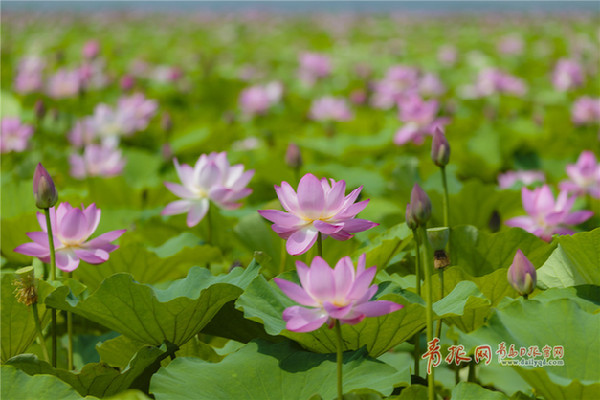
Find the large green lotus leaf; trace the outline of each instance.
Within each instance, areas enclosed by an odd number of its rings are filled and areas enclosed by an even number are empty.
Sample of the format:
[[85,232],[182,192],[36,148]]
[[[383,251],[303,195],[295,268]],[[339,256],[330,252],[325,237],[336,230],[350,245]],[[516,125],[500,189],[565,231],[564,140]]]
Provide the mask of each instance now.
[[113,367],[124,368],[128,365],[130,361],[137,351],[144,347],[144,344],[131,339],[123,335],[118,336],[107,340],[97,344],[95,348],[100,357],[100,361]]
[[[492,215],[496,210],[504,220],[507,215],[514,214],[515,210],[521,210],[521,197],[520,192],[514,191],[500,190],[494,185],[486,185],[475,179],[466,182],[459,193],[454,195],[450,195],[450,223],[453,228],[457,224],[473,225],[479,229],[488,229]],[[441,221],[442,209],[441,201],[433,202],[433,212],[436,220]]]
[[540,269],[537,270],[537,276],[539,285],[544,288],[553,287],[566,287],[587,284],[600,285],[600,227],[590,232],[584,232],[571,235],[563,235],[559,236],[554,240],[559,244]]
[[452,391],[452,398],[459,400],[506,400],[509,398],[501,392],[486,389],[474,383],[466,382],[461,382],[457,385],[456,385]]
[[244,246],[254,254],[257,252],[261,252],[267,255],[268,262],[261,262],[261,265],[267,269],[273,276],[277,274],[281,261],[281,246],[285,246],[285,242],[276,235],[265,222],[265,220],[257,213],[252,213],[243,217],[234,228],[234,232]]
[[[537,395],[549,400],[569,400],[573,399],[590,400],[597,400],[600,393],[600,383],[584,384],[576,379],[567,384],[563,385],[556,383],[549,375],[547,371],[539,368],[533,369],[517,367],[516,369],[523,379],[534,388]],[[597,369],[598,363],[593,368]]]
[[171,343],[179,346],[185,343],[205,326],[224,304],[238,297],[258,273],[259,265],[253,264],[246,269],[238,268],[226,275],[212,276],[206,268],[193,267],[186,278],[175,281],[162,291],[149,285],[136,282],[130,274],[117,274],[105,279],[97,290],[89,295],[84,294],[78,298],[71,296],[67,288],[59,288],[46,299],[46,304],[59,309],[72,312],[99,323],[132,339],[147,344],[158,346],[165,342]]
[[53,375],[67,383],[77,390],[83,396],[90,395],[98,397],[109,396],[131,388],[147,391],[151,376],[160,368],[161,360],[174,353],[177,348],[159,348],[151,346],[143,346],[132,358],[126,367],[121,371],[102,363],[88,363],[77,373],[54,367],[31,354],[19,355],[7,361],[7,365],[11,365],[16,367],[30,375],[38,375],[42,374]]
[[552,301],[558,299],[568,299],[577,303],[585,311],[592,314],[600,312],[600,286],[590,285],[580,285],[580,286],[564,288],[553,288],[533,293],[534,297],[531,297],[537,301],[544,302]]
[[67,400],[78,400],[83,399],[76,390],[64,382],[54,376],[48,375],[39,375],[31,376],[13,366],[1,365],[1,379],[2,383],[0,391],[2,399],[27,399],[50,400],[56,399]]
[[445,323],[456,325],[460,329],[467,332],[472,330],[481,325],[490,312],[491,303],[481,292],[474,282],[465,280],[458,283],[452,291],[442,299],[435,302],[433,306],[434,313],[445,319]]
[[[150,390],[157,400],[166,399],[172,400],[183,399],[213,400],[246,399],[266,400],[271,399],[307,399],[319,393],[324,399],[332,399],[336,394],[336,366],[334,354],[317,354],[305,351],[288,341],[275,344],[258,340],[246,345],[220,362],[215,364],[193,358],[176,358],[167,368],[161,368],[152,378]],[[365,349],[344,353],[344,392],[367,387],[388,395],[393,390],[395,370],[386,364],[368,357]]]
[[500,342],[505,342],[507,347],[514,343],[517,348],[537,345],[540,349],[544,346],[564,346],[564,366],[549,366],[541,368],[526,369],[515,367],[521,376],[537,390],[542,388],[537,386],[538,382],[551,383],[545,386],[549,398],[560,398],[565,390],[574,394],[568,387],[572,384],[579,389],[592,390],[591,384],[597,391],[600,387],[597,383],[597,368],[600,363],[600,338],[597,333],[600,322],[600,313],[590,314],[576,302],[569,299],[545,300],[541,301],[517,299],[496,310],[484,326],[467,335],[462,334],[460,342],[468,347],[483,344],[490,344],[495,352]]
[[125,235],[121,241],[121,247],[112,253],[108,261],[98,265],[92,265],[82,262],[79,268],[74,272],[74,276],[83,282],[92,290],[98,288],[103,280],[117,273],[127,273],[132,275],[137,282],[153,284],[184,277],[191,266],[213,261],[220,257],[220,252],[217,248],[207,245],[201,245],[204,241],[190,233],[183,233],[168,240],[159,247],[146,247],[137,237],[130,235]]
[[401,400],[428,400],[428,390],[426,386],[414,384],[403,389],[399,396],[390,397],[390,399]]
[[[1,289],[1,360],[4,362],[12,357],[25,352],[35,339],[37,333],[33,316],[32,306],[27,306],[17,301],[15,296],[13,282],[17,276],[12,273],[2,274]],[[49,322],[50,315],[43,303],[45,297],[55,289],[47,281],[37,280],[36,285],[38,296],[38,311],[42,326],[43,328]]]
[[379,271],[385,269],[394,255],[401,251],[412,242],[412,232],[404,222],[393,227],[372,239],[370,244],[365,247],[361,247],[355,251],[354,256],[357,257],[364,253],[366,254],[367,267],[373,266],[377,266]]
[[479,231],[474,226],[458,226],[451,229],[451,252],[450,256],[452,265],[457,265],[473,277],[478,277],[486,275],[500,268],[509,268],[518,249],[524,253],[535,266],[539,267],[553,250],[553,245],[548,244],[534,235],[526,232],[519,228],[513,228],[497,233],[487,233]]

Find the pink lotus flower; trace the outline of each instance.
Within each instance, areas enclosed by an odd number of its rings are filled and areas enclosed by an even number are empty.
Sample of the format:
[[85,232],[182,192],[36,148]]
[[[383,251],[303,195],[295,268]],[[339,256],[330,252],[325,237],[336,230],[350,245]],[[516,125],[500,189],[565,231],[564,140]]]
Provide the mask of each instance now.
[[524,45],[522,37],[518,34],[510,34],[501,38],[501,39],[498,43],[497,47],[499,54],[510,55],[518,55],[522,54]]
[[100,50],[100,43],[96,40],[88,40],[84,45],[82,49],[82,53],[83,57],[88,59],[92,59],[96,58],[99,54]]
[[68,135],[68,139],[71,144],[77,147],[79,147],[93,143],[95,139],[97,134],[96,129],[96,125],[91,117],[86,117],[76,122],[71,130]]
[[420,94],[424,96],[438,96],[444,93],[446,89],[441,81],[438,76],[432,73],[425,73],[419,80],[418,86]]
[[308,84],[314,84],[319,79],[326,77],[331,73],[332,67],[331,62],[328,56],[316,53],[302,53],[299,58],[300,65],[299,72],[299,76],[301,80]]
[[576,124],[580,125],[600,122],[600,98],[592,98],[588,96],[583,96],[576,100],[572,108],[572,121]]
[[169,203],[162,212],[163,215],[170,215],[187,213],[187,225],[191,227],[197,225],[204,217],[209,208],[211,201],[221,208],[228,209],[237,209],[241,204],[237,202],[250,194],[253,190],[245,187],[254,175],[254,169],[244,172],[244,168],[241,164],[230,166],[226,152],[218,153],[215,152],[201,155],[194,167],[185,164],[181,165],[174,159],[176,171],[183,185],[168,182],[164,182],[165,186],[173,193],[183,199]]
[[485,97],[497,94],[508,94],[516,96],[522,96],[527,92],[527,88],[523,80],[495,68],[486,68],[479,72],[475,86],[467,88],[466,92],[469,92],[469,97]]
[[354,203],[363,187],[352,191],[348,196],[344,197],[346,185],[344,180],[337,182],[331,178],[329,183],[325,178],[320,180],[311,174],[306,174],[301,179],[296,193],[287,182],[282,182],[281,187],[275,186],[278,197],[285,211],[271,210],[258,210],[261,216],[274,223],[271,228],[282,238],[287,240],[286,249],[290,255],[299,255],[304,253],[312,247],[316,241],[319,233],[332,237],[337,240],[346,240],[352,238],[354,233],[362,232],[379,225],[370,221],[355,218],[358,213],[364,210],[369,200]]
[[399,118],[404,124],[396,133],[394,139],[394,144],[401,145],[411,142],[417,144],[422,144],[426,136],[432,136],[436,129],[441,129],[447,121],[443,118],[436,118],[439,108],[437,100],[426,101],[416,95],[412,95],[403,100],[398,103],[399,109]]
[[552,82],[555,88],[560,91],[566,91],[583,85],[584,81],[584,74],[581,65],[575,60],[567,58],[562,58],[557,63],[553,71]]
[[243,90],[240,95],[239,102],[243,113],[247,115],[259,115],[264,114],[274,105],[280,101],[283,91],[282,85],[278,82],[272,82],[266,85],[257,85],[249,87]]
[[455,46],[447,44],[443,46],[438,49],[437,57],[439,62],[447,66],[452,66],[456,64],[457,58],[457,51]]
[[419,70],[413,67],[397,65],[389,68],[384,78],[380,81],[373,83],[373,95],[371,102],[373,107],[381,109],[389,109],[394,106],[405,97],[412,95],[418,90],[419,78]]
[[0,128],[0,153],[17,152],[21,152],[25,150],[33,133],[33,128],[31,125],[23,124],[17,117],[5,117],[1,119]]
[[[108,260],[110,253],[120,247],[111,243],[122,235],[127,230],[120,230],[108,232],[88,241],[88,239],[97,228],[100,221],[100,210],[93,204],[85,208],[74,208],[67,203],[61,203],[58,208],[50,207],[50,216],[54,237],[54,242],[56,253],[56,266],[63,271],[72,272],[78,267],[80,259],[91,264],[99,264]],[[43,232],[26,233],[33,242],[23,244],[14,249],[15,252],[29,256],[37,257],[44,262],[50,262],[50,252],[46,221],[44,213],[38,212],[36,216]]]
[[343,324],[356,324],[368,317],[376,317],[388,314],[404,307],[392,301],[380,300],[371,300],[378,289],[377,285],[370,285],[378,269],[374,266],[366,269],[366,255],[362,254],[359,259],[356,270],[349,256],[341,258],[333,270],[319,255],[313,259],[310,268],[301,261],[296,262],[297,270],[301,285],[278,278],[273,278],[281,291],[291,299],[303,305],[292,306],[285,309],[283,313],[283,318],[286,323],[286,329],[297,332],[309,332],[318,329],[325,323],[331,328],[337,319]]
[[523,185],[528,186],[533,184],[537,182],[545,182],[545,176],[543,171],[527,170],[517,170],[515,171],[508,171],[498,176],[499,186],[502,189],[507,189],[513,187],[516,183],[521,182]]
[[507,278],[512,287],[521,295],[527,295],[533,292],[536,286],[537,278],[537,273],[535,268],[528,258],[524,255],[520,249],[518,249],[512,263],[507,272]]
[[119,98],[117,109],[123,124],[124,134],[132,134],[138,131],[142,131],[146,129],[151,119],[156,113],[158,106],[157,101],[146,99],[143,93],[136,93],[130,96]]
[[90,61],[85,61],[78,69],[81,89],[100,89],[104,87],[109,83],[109,79],[105,72],[105,63],[103,59],[98,59]]
[[577,225],[589,219],[594,213],[590,211],[580,211],[570,212],[575,200],[575,196],[569,198],[566,191],[561,191],[556,200],[556,202],[548,185],[530,191],[526,188],[522,188],[522,201],[524,210],[527,212],[528,216],[522,216],[513,218],[506,221],[506,225],[513,227],[519,227],[549,242],[553,234],[571,234],[575,232],[567,227],[567,225]]
[[79,70],[68,70],[63,68],[56,71],[56,73],[49,78],[47,82],[46,91],[49,97],[56,99],[72,98],[78,96],[80,89],[80,74]]
[[327,96],[313,101],[310,109],[309,116],[312,120],[319,121],[333,121],[342,122],[351,120],[354,116],[348,107],[346,100],[342,98],[338,98]]
[[26,94],[40,91],[43,87],[43,78],[42,74],[46,65],[44,60],[42,58],[35,56],[28,56],[20,59],[14,83],[14,88],[17,93]]
[[118,175],[122,172],[125,162],[122,156],[121,150],[108,145],[104,145],[90,144],[85,147],[83,155],[73,154],[70,156],[69,161],[71,168],[70,172],[73,177],[79,179],[83,179],[89,176],[97,176],[108,177]]
[[580,155],[576,164],[569,165],[565,168],[570,179],[560,183],[560,189],[568,192],[572,192],[578,196],[582,196],[587,193],[594,198],[600,199],[600,163],[597,163],[595,155],[590,151],[583,151]]

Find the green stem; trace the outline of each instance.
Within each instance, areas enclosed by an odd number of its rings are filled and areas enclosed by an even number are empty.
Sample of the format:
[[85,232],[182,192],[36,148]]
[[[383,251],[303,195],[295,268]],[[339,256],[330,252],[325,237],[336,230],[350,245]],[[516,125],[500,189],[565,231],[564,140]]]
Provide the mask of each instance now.
[[[433,302],[432,289],[432,281],[431,277],[432,273],[432,266],[429,241],[425,226],[421,226],[420,228],[422,243],[422,259],[426,292],[426,316],[427,326],[426,324],[427,340],[429,344],[434,338],[433,334],[434,332],[433,323],[433,310],[432,306]],[[432,369],[431,374],[428,375],[428,396],[429,400],[434,400],[435,396],[434,377],[434,370]]]
[[444,226],[449,227],[450,227],[449,222],[449,198],[446,173],[445,166],[441,166],[443,167],[440,167],[441,171],[443,188],[444,192],[443,201],[443,210]]
[[212,204],[210,204],[206,214],[208,230],[207,228],[207,244],[212,245],[212,225],[211,212]]
[[41,347],[44,358],[47,362],[50,362],[50,359],[46,345],[39,317],[38,309],[37,306],[37,302],[32,303],[33,316],[36,328],[40,342]]
[[420,364],[419,362],[421,357],[420,352],[420,331],[413,336],[414,344],[413,356],[414,360],[414,375],[416,376],[420,376]]
[[[73,362],[73,314],[68,311],[67,314],[67,322],[68,344],[68,371],[73,370],[74,367]],[[66,277],[71,278],[72,274],[70,271]]]
[[296,184],[299,184],[301,172],[301,167],[296,167],[295,169],[294,167],[294,172]]
[[[444,299],[444,268],[440,268],[442,269],[439,269],[440,281],[440,299]],[[438,322],[437,330],[436,333],[436,337],[440,338],[441,336],[442,324],[442,320],[441,318]]]
[[468,367],[468,382],[476,383],[477,380],[476,375],[476,364],[473,362],[471,362]]
[[318,256],[322,257],[323,253],[322,244],[323,238],[322,240],[322,235],[319,231],[317,239],[317,244]]
[[[51,222],[49,209],[44,209],[49,243],[50,257],[51,262],[50,271],[50,279],[55,282],[56,279],[56,259],[53,235]],[[52,366],[56,368],[57,362],[57,328],[56,330],[57,322],[57,311],[53,308],[51,313],[52,315],[51,328],[52,326]]]
[[523,297],[526,301],[528,298],[528,294],[524,294]]
[[286,263],[287,254],[286,243],[285,241],[282,241],[281,247],[280,260],[279,274],[283,273],[285,269]]
[[343,376],[342,374],[343,370],[343,342],[341,330],[341,326],[339,320],[335,320],[335,329],[337,340],[337,386],[338,400],[343,400]]
[[[456,366],[455,373],[455,384],[458,385],[460,381],[459,370],[459,366]],[[457,340],[454,340],[454,345],[456,346],[458,344]]]
[[417,230],[413,230],[413,236],[415,243],[415,268],[416,286],[417,294],[421,297],[421,276],[420,272],[421,268],[420,253],[420,244],[419,235]]

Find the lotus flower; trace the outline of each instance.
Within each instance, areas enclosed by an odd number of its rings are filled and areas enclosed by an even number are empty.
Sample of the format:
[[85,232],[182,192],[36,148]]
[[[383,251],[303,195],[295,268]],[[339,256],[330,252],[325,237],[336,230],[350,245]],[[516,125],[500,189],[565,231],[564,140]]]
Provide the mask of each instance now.
[[[56,266],[63,271],[72,272],[78,267],[80,259],[91,264],[99,264],[108,260],[110,253],[119,247],[110,243],[122,235],[127,230],[120,230],[108,232],[88,241],[88,239],[97,228],[100,221],[100,210],[93,204],[85,208],[74,208],[67,203],[62,203],[57,207],[50,208],[50,216],[54,237],[54,244],[56,252]],[[33,242],[23,244],[14,249],[16,253],[37,257],[44,262],[50,262],[50,252],[46,221],[44,213],[38,212],[37,217],[43,232],[26,233]]]
[[418,90],[419,80],[419,70],[413,67],[401,65],[397,65],[389,68],[384,78],[373,85],[373,96],[371,103],[373,107],[383,109],[388,109],[394,106],[406,96],[412,94]]
[[96,40],[91,40],[87,41],[84,45],[82,49],[82,53],[83,57],[88,59],[92,59],[96,58],[99,54],[100,50],[100,43]]
[[342,122],[351,120],[353,117],[352,113],[348,107],[346,100],[342,98],[338,98],[327,96],[314,100],[311,105],[309,116],[312,120],[319,121],[333,121]]
[[238,201],[250,194],[253,190],[245,187],[254,174],[254,169],[244,172],[244,168],[241,164],[230,166],[226,152],[219,153],[213,152],[208,155],[204,154],[200,156],[194,167],[185,164],[181,165],[174,159],[176,171],[183,186],[175,183],[164,182],[165,186],[173,193],[183,199],[169,203],[162,212],[163,215],[170,215],[187,213],[187,225],[191,227],[197,225],[205,216],[209,208],[211,201],[221,208],[230,209],[236,209],[241,205]]
[[572,107],[572,120],[576,125],[581,125],[600,122],[600,98],[593,98],[586,96],[584,96],[575,101]]
[[522,96],[527,92],[527,87],[523,80],[495,68],[484,68],[478,75],[475,86],[466,88],[465,93],[468,97],[485,97],[500,93],[508,94],[516,96]]
[[521,295],[527,295],[533,292],[536,286],[536,269],[526,256],[518,249],[512,263],[507,272],[507,278],[512,287]]
[[522,197],[523,207],[528,215],[513,218],[506,221],[506,225],[513,227],[519,227],[541,238],[546,241],[550,241],[553,234],[571,234],[575,232],[567,227],[567,225],[577,225],[589,219],[594,213],[590,211],[570,211],[575,200],[575,196],[569,198],[566,191],[561,191],[556,201],[549,187],[545,185],[530,191],[526,187],[522,188]]
[[515,171],[508,171],[498,176],[499,188],[504,189],[510,188],[514,185],[519,182],[526,186],[532,185],[533,183],[545,181],[545,176],[543,171],[529,170],[517,170]]
[[567,91],[574,88],[582,86],[584,82],[584,74],[581,65],[575,60],[566,58],[562,58],[557,63],[553,71],[552,82],[555,88],[560,91]]
[[70,156],[69,161],[71,168],[70,172],[72,176],[78,179],[82,179],[88,176],[97,176],[108,177],[118,175],[122,172],[125,162],[122,157],[121,151],[117,148],[107,145],[90,144],[85,147],[83,155],[73,154]]
[[43,78],[42,74],[46,64],[42,58],[35,56],[28,56],[20,59],[14,82],[14,90],[18,93],[25,94],[40,91],[43,87]]
[[391,313],[404,307],[391,301],[381,300],[370,301],[378,290],[378,285],[369,286],[378,270],[375,266],[365,269],[366,263],[366,255],[362,254],[359,258],[356,270],[349,256],[341,258],[333,270],[319,255],[313,259],[310,268],[301,261],[296,262],[297,270],[301,285],[278,278],[274,279],[280,290],[293,300],[302,304],[286,308],[283,313],[283,318],[286,323],[286,329],[297,332],[309,332],[318,329],[326,322],[331,328],[337,319],[343,324],[357,324],[367,317],[376,317]]
[[302,53],[299,58],[300,65],[299,74],[300,79],[306,83],[312,85],[317,80],[328,76],[331,72],[332,67],[331,62],[328,56],[316,53]]
[[280,101],[283,91],[282,85],[278,82],[272,82],[266,85],[257,85],[249,87],[243,90],[240,95],[239,102],[243,113],[247,115],[260,115],[264,114],[274,105]]
[[500,54],[507,55],[518,55],[522,54],[524,45],[522,37],[518,34],[510,34],[501,38],[497,45],[497,49]]
[[54,206],[58,199],[58,194],[53,180],[47,171],[42,165],[41,163],[38,163],[34,172],[33,181],[33,192],[36,203],[36,207],[40,209],[48,209]]
[[23,124],[17,117],[4,117],[0,123],[0,153],[17,152],[21,152],[25,150],[33,133],[33,128],[31,125]]
[[156,113],[158,106],[157,101],[146,99],[143,93],[136,93],[126,97],[119,98],[117,109],[123,124],[124,132],[126,134],[132,134],[146,129],[151,119]]
[[46,92],[51,98],[58,99],[70,98],[78,96],[80,89],[80,72],[77,70],[68,70],[63,68],[56,71],[56,73],[49,78],[47,82]]
[[417,95],[411,95],[399,102],[399,118],[404,124],[396,133],[393,140],[395,144],[402,145],[411,142],[415,144],[423,144],[425,136],[432,135],[436,129],[440,129],[448,121],[444,118],[436,118],[439,108],[437,100],[426,101]]
[[354,204],[363,186],[352,191],[348,196],[344,197],[346,185],[344,180],[337,182],[331,178],[329,183],[325,178],[321,180],[311,174],[306,174],[301,179],[296,193],[287,182],[282,182],[281,187],[275,186],[278,197],[285,211],[271,210],[259,210],[260,215],[274,223],[271,228],[282,238],[287,240],[286,249],[290,255],[299,255],[305,253],[314,245],[319,233],[332,237],[337,240],[346,240],[352,237],[352,233],[363,232],[379,224],[354,217],[368,205],[368,199]]
[[583,151],[580,155],[576,164],[569,165],[566,167],[567,173],[570,179],[560,183],[560,189],[572,192],[577,196],[581,196],[587,193],[594,198],[600,199],[600,163],[597,163],[595,155],[590,151]]

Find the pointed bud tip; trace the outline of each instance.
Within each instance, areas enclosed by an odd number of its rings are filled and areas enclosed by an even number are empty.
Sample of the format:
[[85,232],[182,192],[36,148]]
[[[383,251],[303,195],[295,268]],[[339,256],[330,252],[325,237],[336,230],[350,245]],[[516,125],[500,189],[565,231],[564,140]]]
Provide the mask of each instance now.
[[447,165],[449,161],[450,153],[450,146],[448,141],[441,129],[436,128],[433,135],[433,140],[432,144],[431,157],[435,165],[439,167],[443,167]]
[[44,209],[48,209],[54,206],[58,200],[58,196],[55,185],[50,175],[40,162],[35,169],[33,180],[33,193],[37,208]]
[[424,190],[416,183],[415,183],[411,192],[411,210],[414,217],[417,222],[422,225],[426,224],[429,219],[430,220],[432,207],[430,199]]

